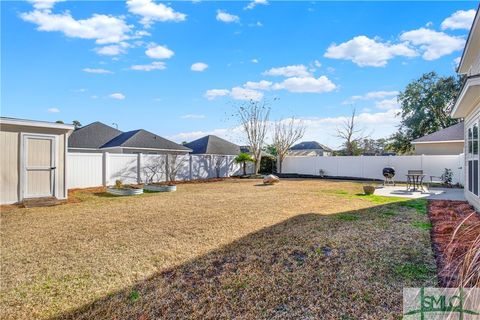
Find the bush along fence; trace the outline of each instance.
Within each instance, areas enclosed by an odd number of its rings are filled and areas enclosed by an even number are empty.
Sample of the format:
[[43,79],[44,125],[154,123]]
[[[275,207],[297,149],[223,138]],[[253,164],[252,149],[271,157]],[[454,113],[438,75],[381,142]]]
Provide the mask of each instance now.
[[284,161],[282,173],[287,174],[294,174],[316,176],[367,179],[374,179],[383,180],[382,168],[387,167],[394,167],[396,171],[394,181],[406,181],[406,175],[409,170],[422,170],[426,176],[424,181],[430,181],[430,176],[440,177],[445,171],[445,169],[450,169],[452,174],[452,183],[457,184],[464,185],[463,176],[464,158],[463,154],[459,155],[425,155],[403,156],[346,156],[324,157],[286,157]]
[[[190,155],[164,154],[160,155],[144,154],[117,154],[105,152],[106,153],[67,153],[67,174],[68,188],[81,188],[113,185],[117,179],[126,184],[130,184],[171,181],[198,180],[203,179],[228,177],[242,174],[242,167],[234,161],[235,156],[213,155]],[[249,173],[253,172],[250,165]]]

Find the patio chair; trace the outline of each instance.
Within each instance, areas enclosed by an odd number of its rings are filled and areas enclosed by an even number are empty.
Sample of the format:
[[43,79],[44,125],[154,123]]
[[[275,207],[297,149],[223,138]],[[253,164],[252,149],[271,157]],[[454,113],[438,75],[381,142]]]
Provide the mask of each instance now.
[[423,180],[424,178],[423,173],[424,175],[423,170],[408,170],[407,181],[407,190],[409,190],[413,185],[414,189],[417,181],[413,180],[415,178],[408,176],[411,175],[421,175],[423,176],[419,177],[417,188],[418,186],[418,189],[426,190],[424,189]]

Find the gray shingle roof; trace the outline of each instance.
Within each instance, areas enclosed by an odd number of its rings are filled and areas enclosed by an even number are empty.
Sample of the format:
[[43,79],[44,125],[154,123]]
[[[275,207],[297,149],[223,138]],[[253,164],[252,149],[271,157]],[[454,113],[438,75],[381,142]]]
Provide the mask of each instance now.
[[413,140],[412,143],[425,142],[432,142],[447,141],[464,140],[464,122],[461,122],[444,129],[443,129],[417,139]]
[[117,147],[140,148],[181,151],[190,152],[191,149],[164,138],[142,129],[138,129],[140,130],[136,130],[122,133],[106,143],[101,148]]
[[304,141],[297,144],[290,148],[290,150],[308,150],[321,149],[327,151],[331,151],[331,149],[326,146],[319,143],[315,141]]
[[[250,150],[250,146],[240,146],[240,149],[241,153],[247,153],[251,155],[252,155],[252,152]],[[261,151],[261,157],[273,158],[277,158],[275,156],[265,151]]]
[[121,131],[104,124],[100,122],[94,122],[90,124],[75,130],[69,138],[68,143],[69,148],[90,148],[97,149],[106,143],[122,133]]
[[193,154],[205,154],[228,155],[238,155],[240,152],[240,148],[239,146],[221,138],[213,135],[209,135],[185,144],[185,146],[191,149]]

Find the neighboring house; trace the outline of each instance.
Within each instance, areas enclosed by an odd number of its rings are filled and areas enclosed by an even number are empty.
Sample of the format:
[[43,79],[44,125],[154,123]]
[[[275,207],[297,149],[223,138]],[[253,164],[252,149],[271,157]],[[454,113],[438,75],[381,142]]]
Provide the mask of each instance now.
[[321,144],[315,141],[305,141],[295,145],[289,149],[288,156],[332,156],[332,150],[324,145]]
[[433,133],[414,140],[411,142],[415,149],[415,154],[420,155],[424,154],[427,155],[458,155],[464,152],[464,122],[460,122],[447,128],[442,129]]
[[90,124],[79,128],[74,131],[70,137],[68,147],[69,152],[99,152],[99,149],[108,142],[122,133],[123,132],[100,122],[94,122]]
[[240,152],[240,146],[223,139],[214,135],[208,135],[188,143],[184,144],[184,146],[192,150],[191,154],[214,155],[238,155]]
[[66,167],[67,149],[68,138],[74,129],[73,125],[0,117],[0,204],[10,204],[33,198],[46,198],[53,197],[59,199],[67,199]]
[[163,154],[168,153],[184,154],[190,152],[191,149],[142,129],[125,132],[120,131],[98,121],[78,129],[73,132],[69,141],[68,148],[70,152],[100,152],[123,153]]
[[479,185],[479,153],[479,137],[480,115],[480,22],[479,9],[477,11],[457,71],[466,77],[465,82],[454,105],[452,112],[452,117],[457,118],[463,118],[465,123],[464,127],[465,179],[465,187],[464,191],[466,199],[478,210],[480,210]]

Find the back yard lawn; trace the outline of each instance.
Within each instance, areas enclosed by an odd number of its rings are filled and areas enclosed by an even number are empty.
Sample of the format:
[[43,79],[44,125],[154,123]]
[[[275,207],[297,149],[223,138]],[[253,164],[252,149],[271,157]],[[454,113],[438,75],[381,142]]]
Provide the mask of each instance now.
[[1,210],[1,318],[115,318],[119,319],[190,318],[254,318],[317,317],[342,319],[365,318],[385,319],[401,317],[402,286],[436,285],[435,268],[424,201],[356,195],[362,187],[359,183],[320,180],[284,180],[278,185],[266,187],[258,186],[259,180],[228,180],[222,182],[180,185],[176,193],[150,194],[127,198],[108,197],[103,194],[78,193],[82,202],[45,208]]

